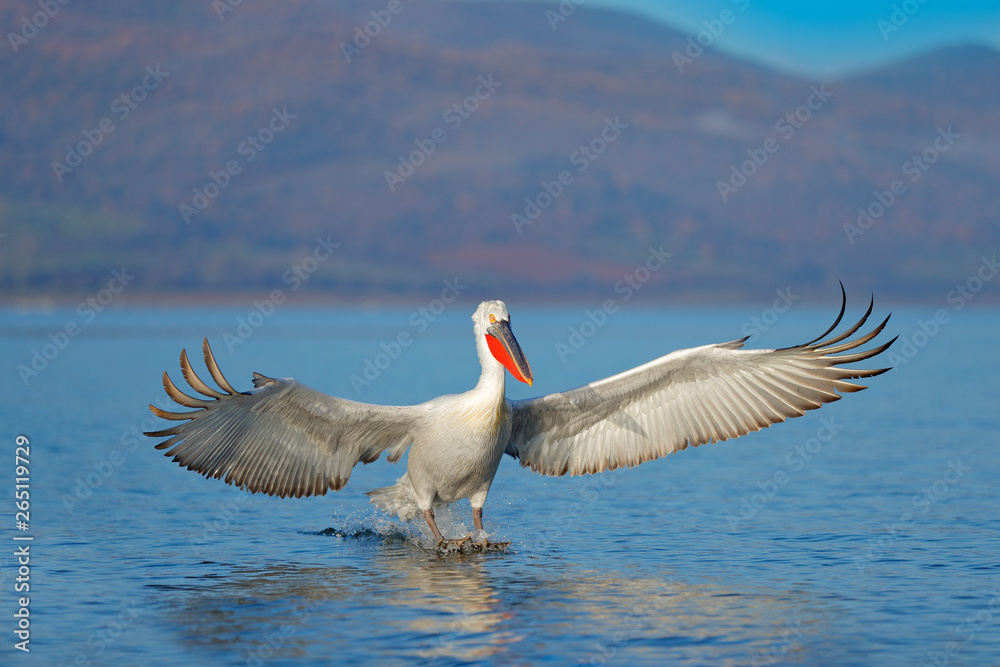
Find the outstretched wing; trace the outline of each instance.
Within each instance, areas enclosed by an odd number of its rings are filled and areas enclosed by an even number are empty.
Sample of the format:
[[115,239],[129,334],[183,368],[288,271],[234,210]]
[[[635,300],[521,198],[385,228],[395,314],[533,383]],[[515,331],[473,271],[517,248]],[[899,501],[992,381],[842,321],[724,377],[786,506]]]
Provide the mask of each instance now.
[[390,461],[396,462],[410,444],[423,416],[419,406],[379,406],[335,398],[316,391],[291,379],[272,379],[254,372],[255,389],[242,393],[235,391],[223,376],[205,339],[203,348],[206,365],[222,392],[207,385],[194,373],[185,350],[181,354],[181,369],[189,385],[210,400],[192,397],[178,390],[165,372],[162,380],[167,394],[180,405],[198,409],[190,412],[168,412],[150,405],[151,412],[167,420],[185,420],[178,426],[144,434],[153,437],[170,437],[156,447],[185,467],[252,492],[296,497],[325,494],[328,489],[339,490],[345,485],[356,463],[374,461],[386,450]]
[[888,317],[871,332],[841,344],[863,326],[872,311],[873,301],[860,321],[843,334],[823,341],[841,322],[847,295],[835,324],[818,338],[799,346],[774,350],[741,350],[746,339],[677,351],[621,374],[566,392],[512,402],[513,424],[511,439],[506,451],[536,472],[551,476],[588,474],[639,464],[693,446],[733,438],[756,431],[841,398],[837,392],[854,392],[866,388],[846,380],[876,376],[889,369],[863,370],[840,367],[882,353],[895,340],[869,350],[841,355],[872,340],[887,325]]

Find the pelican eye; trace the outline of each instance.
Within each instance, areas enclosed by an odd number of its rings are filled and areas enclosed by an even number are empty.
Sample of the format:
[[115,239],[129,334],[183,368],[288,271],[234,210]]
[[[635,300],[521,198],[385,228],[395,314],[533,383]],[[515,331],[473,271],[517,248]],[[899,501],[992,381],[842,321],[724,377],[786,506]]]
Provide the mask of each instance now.
[[492,323],[496,321],[496,319],[495,315],[491,313],[490,315],[489,313],[489,321]]

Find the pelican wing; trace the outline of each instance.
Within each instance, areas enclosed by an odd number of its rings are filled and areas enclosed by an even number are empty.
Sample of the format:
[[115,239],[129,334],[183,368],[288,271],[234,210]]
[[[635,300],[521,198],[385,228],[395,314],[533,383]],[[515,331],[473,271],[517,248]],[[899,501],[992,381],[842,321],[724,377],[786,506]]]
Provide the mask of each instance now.
[[745,339],[677,351],[628,371],[566,392],[511,403],[513,426],[507,453],[520,459],[522,465],[547,476],[578,475],[629,467],[693,446],[733,438],[756,431],[841,398],[838,392],[854,392],[866,388],[847,380],[876,376],[889,369],[864,370],[840,367],[878,355],[896,340],[864,351],[842,354],[872,340],[885,327],[888,317],[872,331],[843,343],[863,326],[872,311],[872,303],[860,322],[844,333],[824,340],[841,322],[844,306],[834,325],[814,341],[793,347],[773,350],[742,350]]
[[221,373],[206,339],[203,346],[206,365],[222,392],[207,385],[194,372],[184,350],[181,354],[182,373],[190,386],[210,400],[192,397],[178,390],[165,372],[163,380],[167,394],[180,405],[198,409],[188,412],[168,412],[150,405],[152,413],[169,420],[184,420],[181,425],[145,434],[152,437],[170,437],[156,446],[181,465],[246,490],[285,497],[318,495],[343,488],[357,462],[370,463],[387,450],[389,460],[395,462],[410,444],[423,415],[418,407],[378,406],[331,397],[303,385],[292,379],[275,379],[254,373],[255,389],[242,393],[236,392]]

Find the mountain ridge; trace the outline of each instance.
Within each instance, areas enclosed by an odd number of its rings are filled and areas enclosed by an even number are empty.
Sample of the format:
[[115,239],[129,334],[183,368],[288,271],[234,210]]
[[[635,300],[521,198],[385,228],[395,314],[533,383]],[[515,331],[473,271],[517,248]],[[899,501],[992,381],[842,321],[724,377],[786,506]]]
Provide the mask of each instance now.
[[[149,9],[103,0],[61,15],[15,54],[3,53],[0,82],[15,101],[0,116],[0,229],[9,235],[0,246],[0,284],[7,295],[91,291],[121,262],[137,267],[136,294],[265,290],[310,251],[318,236],[332,235],[344,251],[319,267],[307,289],[339,298],[433,293],[453,273],[477,277],[470,290],[546,298],[600,294],[641,263],[652,245],[670,251],[672,263],[651,277],[649,294],[711,300],[757,296],[794,284],[805,293],[826,294],[840,277],[907,299],[931,294],[976,268],[980,249],[997,247],[996,187],[1000,173],[1000,122],[987,103],[1000,97],[1000,53],[979,46],[943,49],[879,70],[826,84],[827,100],[809,96],[819,83],[781,74],[707,49],[679,73],[673,57],[688,35],[636,17],[582,6],[553,31],[544,17],[549,5],[491,2],[407,4],[347,63],[342,47],[385,3],[290,2],[274,8],[242,4],[220,21],[205,3],[186,2]],[[115,127],[61,182],[51,167],[106,119]],[[960,138],[912,183],[902,166],[950,127]],[[157,66],[169,74],[123,119],[112,104]],[[908,187],[860,236],[846,229],[897,179]],[[570,157],[598,140],[608,118],[628,126],[583,168]],[[293,116],[250,161],[238,148],[267,129],[276,108]],[[572,178],[529,225],[515,223],[525,211],[566,170]],[[220,192],[187,223],[180,211],[214,182]],[[393,190],[385,177],[414,155],[422,162]],[[741,170],[754,172],[723,201],[719,188]],[[461,108],[490,74],[500,85]],[[0,14],[15,26],[15,3],[4,2]],[[809,116],[796,127],[786,119],[804,107]],[[227,163],[240,168],[220,186]],[[461,124],[445,115],[459,104]]]

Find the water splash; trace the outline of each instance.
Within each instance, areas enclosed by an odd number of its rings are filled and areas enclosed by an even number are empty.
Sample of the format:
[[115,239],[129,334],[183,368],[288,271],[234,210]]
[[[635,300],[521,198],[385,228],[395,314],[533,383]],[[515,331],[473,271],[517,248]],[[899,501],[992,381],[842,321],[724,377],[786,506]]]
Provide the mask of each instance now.
[[[402,523],[372,507],[349,513],[346,517],[331,516],[331,526],[319,531],[307,531],[307,534],[330,536],[343,540],[352,540],[362,542],[376,542],[384,544],[408,543],[427,551],[440,551],[427,526],[422,520]],[[468,538],[468,544],[488,542],[494,534],[483,530],[472,529],[469,509],[456,504],[435,508],[436,522],[443,535],[454,540]],[[471,550],[464,547],[456,549],[445,549],[446,554],[456,550],[464,552]],[[491,546],[497,543],[491,543],[489,550],[506,550]]]

